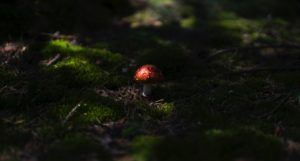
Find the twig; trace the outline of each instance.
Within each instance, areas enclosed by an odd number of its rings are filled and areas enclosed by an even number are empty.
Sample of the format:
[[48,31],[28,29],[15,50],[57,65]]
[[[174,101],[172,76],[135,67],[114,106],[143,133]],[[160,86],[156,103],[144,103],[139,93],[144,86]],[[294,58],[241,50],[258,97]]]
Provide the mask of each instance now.
[[81,101],[73,108],[72,109],[65,118],[62,123],[64,125],[74,114],[81,105],[83,101]]
[[57,54],[56,56],[47,62],[46,66],[49,66],[53,64],[61,58],[61,54]]
[[204,61],[209,61],[218,56],[224,53],[231,52],[241,51],[246,50],[256,50],[268,48],[281,49],[279,48],[284,49],[299,49],[300,51],[300,45],[286,44],[282,44],[284,45],[267,45],[253,46],[239,47],[235,47],[226,49],[222,49],[215,52],[208,56]]

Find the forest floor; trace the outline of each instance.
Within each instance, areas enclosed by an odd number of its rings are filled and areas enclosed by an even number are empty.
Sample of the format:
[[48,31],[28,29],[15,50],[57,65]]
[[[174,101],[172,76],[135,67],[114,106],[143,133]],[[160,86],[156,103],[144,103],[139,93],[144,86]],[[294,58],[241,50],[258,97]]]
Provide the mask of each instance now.
[[[34,38],[3,42],[0,47],[0,161],[20,161],[100,161],[104,160],[129,161],[266,161],[300,161],[300,23],[296,20],[268,16],[255,18],[246,18],[234,12],[220,10],[207,20],[198,22],[199,17],[190,13],[178,21],[175,15],[164,14],[164,8],[160,8],[161,17],[146,9],[142,10],[113,26],[97,32],[80,34],[42,33]],[[164,82],[154,85],[153,94],[148,98],[141,97],[141,85],[133,81],[133,77],[137,68],[145,64],[153,64],[161,69],[165,77]],[[167,9],[177,8],[165,1]]]

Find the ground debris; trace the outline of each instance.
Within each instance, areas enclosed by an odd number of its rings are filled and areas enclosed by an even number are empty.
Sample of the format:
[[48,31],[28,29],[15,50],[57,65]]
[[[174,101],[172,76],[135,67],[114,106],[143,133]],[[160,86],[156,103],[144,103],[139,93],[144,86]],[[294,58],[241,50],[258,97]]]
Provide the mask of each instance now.
[[24,53],[27,51],[28,47],[24,43],[16,42],[7,42],[0,46],[0,66],[12,66],[18,64],[20,64],[21,60],[20,60]]

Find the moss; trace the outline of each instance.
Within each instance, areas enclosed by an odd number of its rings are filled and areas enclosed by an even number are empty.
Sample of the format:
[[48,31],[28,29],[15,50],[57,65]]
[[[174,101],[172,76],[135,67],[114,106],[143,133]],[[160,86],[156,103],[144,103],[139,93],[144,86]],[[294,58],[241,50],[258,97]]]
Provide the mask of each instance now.
[[221,20],[218,22],[218,26],[219,25],[224,28],[228,30],[230,30],[242,32],[247,32],[251,31],[251,29],[255,27],[255,21],[245,20],[247,19],[238,18],[240,19],[227,19]]
[[[274,137],[264,134],[259,131],[252,129],[226,130],[213,130],[215,129],[204,132],[204,134],[193,135],[179,138],[177,137],[167,137],[162,141],[157,144],[154,148],[154,152],[149,155],[153,157],[157,160],[162,160],[166,161],[170,160],[174,161],[185,160],[194,161],[198,160],[217,161],[221,161],[234,160],[238,158],[251,158],[260,161],[275,161],[280,160],[283,156],[284,152],[282,143]],[[150,158],[147,160],[154,160]]]
[[161,5],[176,3],[175,0],[150,0],[151,5],[158,6],[163,6]]
[[150,0],[148,3],[147,7],[141,10],[139,10],[135,13],[127,18],[132,27],[135,28],[143,26],[152,27],[161,27],[165,25],[170,24],[173,22],[177,22],[180,17],[181,14],[183,14],[182,9],[183,4],[179,5],[178,1],[172,0],[159,0],[161,1],[155,0]]
[[156,129],[159,124],[160,121],[165,121],[169,120],[174,113],[175,108],[174,103],[165,103],[155,106],[149,106],[149,104],[142,101],[135,103],[136,112],[135,113],[132,117],[132,119],[127,122],[125,127],[123,131],[122,132],[122,136],[129,138],[133,138],[140,135],[145,133],[145,131],[150,131]]
[[102,122],[111,120],[115,120],[118,118],[120,118],[120,113],[117,111],[108,106],[91,105],[87,107],[88,108],[83,110],[87,112],[85,112],[81,114],[82,115],[78,117],[78,119],[80,122],[81,123],[89,123]]
[[140,114],[144,120],[145,121],[155,120],[160,119],[166,119],[170,117],[173,114],[175,107],[173,103],[165,103],[155,106],[150,106],[148,103],[141,101],[137,102],[136,101],[135,105],[137,109],[140,113]]
[[52,67],[51,66],[50,70],[56,78],[58,82],[62,83],[65,85],[69,86],[73,86],[75,87],[81,85],[89,85],[98,83],[99,84],[103,83],[109,79],[108,76],[109,74],[105,71],[95,65],[90,63],[86,60],[82,58],[74,57],[73,57],[59,62]]
[[228,43],[231,38],[234,45],[247,45],[257,43],[272,44],[281,43],[282,39],[293,41],[297,41],[295,38],[299,36],[289,36],[292,35],[296,35],[300,34],[294,31],[291,27],[293,28],[298,25],[292,25],[285,19],[280,18],[276,17],[262,18],[246,18],[232,11],[228,10],[224,10],[224,8],[217,9],[212,9],[212,12],[214,12],[213,16],[210,21],[206,22],[208,24],[202,24],[208,31],[220,30],[217,35],[210,31],[211,38],[212,43],[216,39],[215,41],[223,38],[227,40],[227,42],[223,42],[223,45]]
[[187,29],[191,29],[195,27],[197,23],[197,21],[196,17],[190,17],[186,18],[185,18],[181,20],[180,21],[180,26],[183,28]]
[[53,40],[55,41],[50,41],[48,45],[44,48],[43,52],[45,57],[49,57],[53,56],[58,53],[60,53],[64,57],[55,64],[48,67],[43,67],[43,72],[47,78],[52,80],[57,83],[62,85],[74,88],[82,86],[101,85],[109,84],[110,86],[119,85],[127,81],[124,79],[118,79],[122,77],[120,77],[117,72],[122,64],[124,63],[123,59],[120,54],[113,53],[103,48],[89,48],[77,45],[74,45],[67,41],[61,40]]
[[157,107],[157,111],[159,115],[164,115],[162,116],[168,117],[172,115],[172,112],[174,112],[174,103],[165,103],[161,104],[161,105]]
[[[94,98],[98,100],[91,99],[91,98],[86,101],[83,101],[80,105],[80,107],[76,110],[72,116],[69,121],[71,124],[78,125],[84,125],[102,122],[116,120],[120,118],[124,115],[122,107],[117,103],[107,100],[103,99],[99,97],[98,98],[94,97]],[[64,120],[69,113],[77,104],[69,103],[61,103],[60,105],[56,105],[56,106],[52,108],[51,115],[53,118],[57,119],[61,122]],[[65,100],[67,101],[65,102],[71,102],[69,101]]]
[[54,40],[49,42],[43,51],[45,53],[50,55],[54,53],[67,54],[74,54],[82,51],[84,48],[80,46],[74,45],[67,41],[63,40]]
[[67,41],[63,40],[53,40],[48,43],[43,50],[43,54],[45,57],[49,57],[56,54],[61,54],[65,56],[69,56],[82,57],[91,61],[97,59],[101,60],[106,65],[110,66],[111,65],[115,65],[118,63],[122,63],[122,58],[120,54],[111,52],[104,48],[103,47],[97,48],[96,44],[96,48],[92,48],[84,47],[79,45],[75,45]]
[[143,161],[152,160],[149,158],[154,158],[153,154],[152,153],[154,149],[154,146],[159,143],[160,138],[152,136],[139,136],[133,140],[132,149],[132,153],[134,154],[134,158],[138,161]]
[[[232,16],[226,16],[222,18],[222,13],[224,12],[221,12],[219,18],[214,19],[210,21],[208,25],[210,29],[208,30],[216,29],[223,30],[217,35],[215,35],[217,39],[218,38],[224,38],[227,40],[231,40],[231,38],[235,45],[245,45],[250,44],[259,38],[261,34],[259,32],[261,29],[262,25],[260,21],[242,18],[237,16],[233,14]],[[213,35],[214,36],[214,33],[212,33]],[[226,11],[225,14],[227,13]]]
[[152,10],[150,9],[145,9],[147,10],[140,11],[136,13],[128,18],[131,24],[131,27],[134,28],[140,27],[143,26],[158,26],[162,25],[162,23],[159,19],[159,15]]
[[71,134],[73,135],[68,135],[66,136],[61,140],[57,142],[52,144],[48,149],[46,153],[42,156],[43,160],[50,161],[63,161],[68,160],[79,161],[87,159],[87,158],[92,159],[111,160],[110,154],[98,143],[91,139],[79,134]]

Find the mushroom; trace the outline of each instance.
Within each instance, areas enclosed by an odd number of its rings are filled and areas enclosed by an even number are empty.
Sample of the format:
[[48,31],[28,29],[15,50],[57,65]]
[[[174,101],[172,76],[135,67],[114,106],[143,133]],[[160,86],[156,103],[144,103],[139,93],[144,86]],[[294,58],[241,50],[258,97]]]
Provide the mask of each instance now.
[[137,69],[137,70],[134,77],[135,81],[144,85],[143,86],[142,96],[147,97],[151,94],[152,90],[152,84],[155,84],[159,82],[163,79],[163,75],[161,71],[156,67],[153,65],[144,65]]

